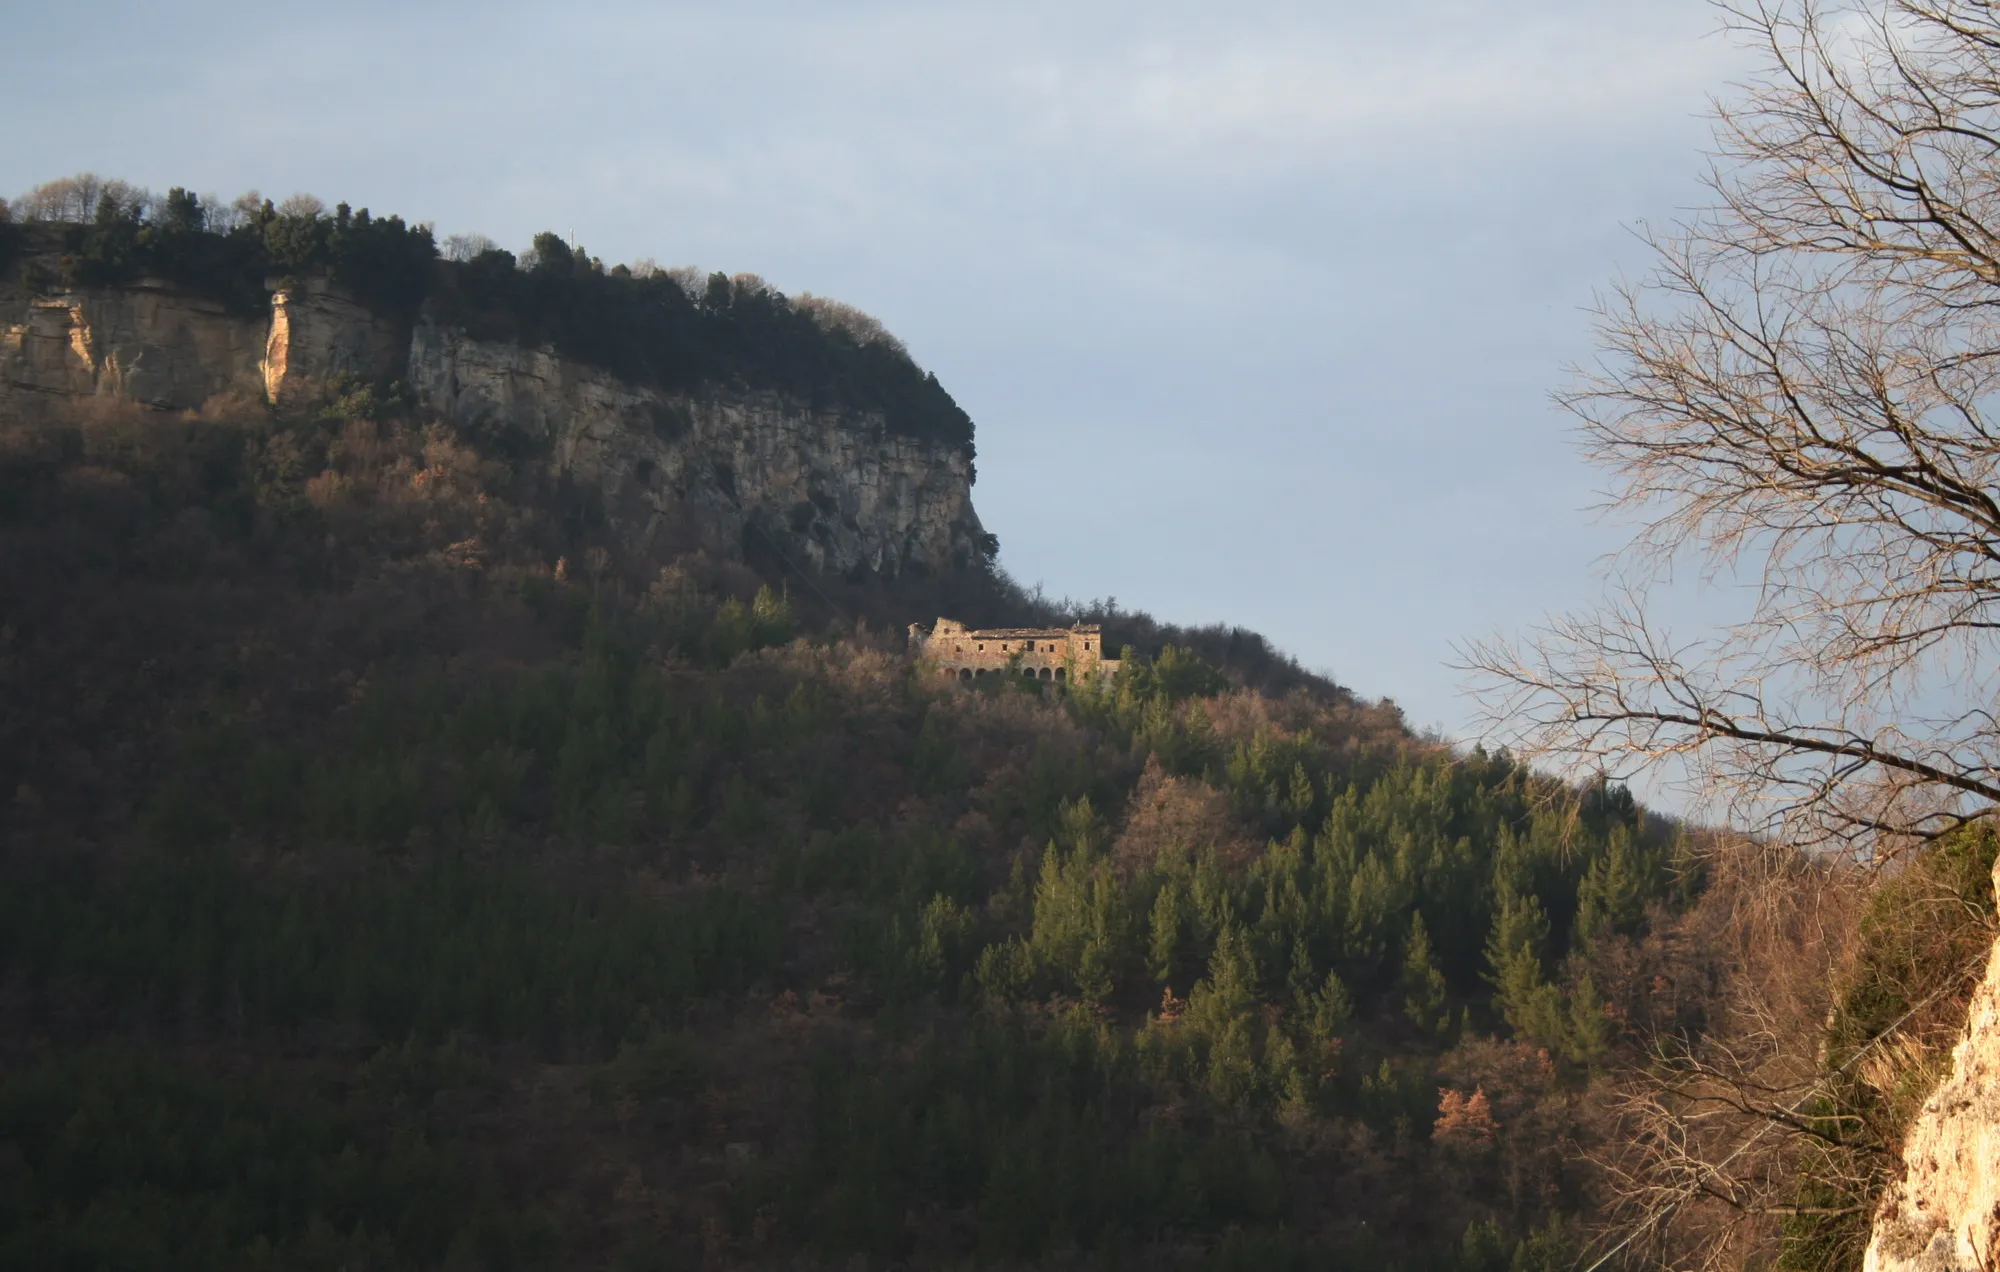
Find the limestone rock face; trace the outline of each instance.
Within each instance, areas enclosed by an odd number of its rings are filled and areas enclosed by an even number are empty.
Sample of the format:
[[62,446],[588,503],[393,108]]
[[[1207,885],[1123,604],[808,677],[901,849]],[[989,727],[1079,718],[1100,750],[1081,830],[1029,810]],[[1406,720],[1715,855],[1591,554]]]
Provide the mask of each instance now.
[[262,363],[263,389],[273,402],[307,383],[346,374],[368,383],[398,375],[408,347],[408,328],[378,316],[344,292],[316,279],[299,286],[274,292]]
[[[1951,1071],[1925,1104],[1905,1139],[1905,1177],[1893,1184],[1878,1211],[1864,1265],[1865,1272],[1985,1272],[2000,1264],[2000,945],[1996,948],[1970,1006],[1965,1036],[1954,1051]],[[1996,870],[1995,887],[2000,892],[2000,870]]]
[[611,522],[641,545],[777,548],[796,564],[830,572],[944,570],[974,560],[983,531],[970,502],[970,460],[950,447],[889,434],[880,419],[806,407],[773,394],[723,391],[676,395],[633,384],[544,350],[473,340],[459,331],[420,321],[410,343],[409,382],[420,396],[465,428],[512,437],[513,445],[545,450],[558,475],[598,495]]
[[342,373],[367,381],[401,378],[445,417],[503,447],[518,463],[546,463],[557,480],[584,495],[638,548],[663,554],[695,547],[776,551],[797,567],[833,572],[945,571],[977,560],[985,535],[970,501],[971,462],[960,448],[891,434],[879,416],[807,406],[773,393],[720,389],[674,394],[623,381],[606,371],[544,351],[474,339],[421,318],[412,326],[385,319],[321,279],[274,293],[268,315],[244,316],[158,281],[47,297],[0,285],[0,411],[31,414],[68,399],[117,396],[163,409],[190,409],[225,391],[279,400]]
[[221,304],[187,295],[162,282],[143,280],[127,288],[86,290],[48,298],[0,286],[0,409],[35,412],[58,400],[94,396],[125,397],[157,408],[186,409],[229,390],[261,394],[267,322],[230,314]]

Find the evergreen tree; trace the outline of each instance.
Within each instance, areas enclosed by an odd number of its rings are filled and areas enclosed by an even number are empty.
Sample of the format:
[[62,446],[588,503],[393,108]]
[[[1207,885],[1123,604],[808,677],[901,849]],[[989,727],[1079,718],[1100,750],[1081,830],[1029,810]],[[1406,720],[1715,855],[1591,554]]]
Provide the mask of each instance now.
[[1538,897],[1514,893],[1510,887],[1502,890],[1488,954],[1495,1003],[1508,1025],[1521,1037],[1561,1051],[1565,1033],[1560,990],[1545,981],[1541,952],[1549,937],[1549,922]]
[[1633,932],[1642,922],[1648,900],[1660,892],[1656,857],[1641,851],[1627,827],[1619,825],[1610,832],[1605,850],[1593,860],[1579,885],[1576,930],[1577,943],[1585,947],[1606,934]]
[[1170,988],[1184,972],[1192,935],[1193,917],[1178,880],[1170,878],[1160,887],[1149,920],[1148,951],[1148,973],[1156,983]]
[[1436,964],[1422,913],[1415,912],[1407,940],[1401,979],[1405,1016],[1425,1032],[1441,1032],[1449,1022],[1446,979]]
[[1323,983],[1304,1004],[1308,1035],[1321,1045],[1333,1043],[1354,1016],[1354,1005],[1350,994],[1336,973],[1329,970]]
[[1615,1035],[1613,1023],[1607,1013],[1607,1005],[1597,992],[1591,977],[1586,973],[1578,978],[1569,1000],[1567,1027],[1569,1059],[1595,1073],[1602,1070],[1607,1062]]
[[1257,997],[1255,968],[1248,942],[1234,925],[1220,931],[1206,977],[1197,983],[1188,998],[1186,1026],[1204,1050],[1205,1082],[1210,1094],[1225,1106],[1237,1106],[1249,1098],[1257,1086],[1254,1026]]

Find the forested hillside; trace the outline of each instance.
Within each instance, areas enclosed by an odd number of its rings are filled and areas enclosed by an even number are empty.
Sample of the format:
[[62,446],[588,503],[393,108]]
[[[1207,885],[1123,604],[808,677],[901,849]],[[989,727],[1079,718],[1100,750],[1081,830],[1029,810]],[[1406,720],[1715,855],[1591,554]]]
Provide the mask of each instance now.
[[1661,989],[1668,946],[1645,935],[1687,903],[1693,883],[1673,839],[1614,788],[1568,793],[1506,760],[1413,738],[1394,711],[1324,685],[1262,690],[1173,645],[1134,651],[1130,675],[1057,698],[1027,687],[943,692],[854,614],[909,617],[960,601],[1036,616],[1000,577],[960,597],[846,590],[794,607],[781,578],[701,557],[634,579],[588,517],[408,406],[361,389],[282,413],[239,401],[180,418],[118,405],[0,433],[0,730],[7,827],[0,932],[0,1264],[77,1267],[268,1267],[917,1265],[1318,1266],[1475,1269],[1558,1266],[1590,1201],[1586,1087],[1641,1027],[1699,1025],[1700,975]]
[[[0,212],[0,994],[0,1269],[1349,1269],[1355,1272],[1992,1272],[2000,1245],[1999,687],[2000,483],[1993,312],[2000,271],[2000,19],[1986,3],[1775,1],[1724,8],[1747,79],[1717,110],[1710,204],[1642,237],[1652,268],[1608,290],[1593,317],[1598,354],[1559,395],[1631,534],[1595,606],[1459,648],[1496,751],[1430,736],[1235,626],[1180,628],[1106,602],[1052,602],[1011,582],[970,506],[972,422],[878,322],[740,275],[605,264],[552,233],[519,255],[343,205],[150,193],[83,174]],[[651,482],[680,461],[632,450],[579,468],[532,462],[580,435],[673,436],[699,418],[663,397],[700,391],[840,417],[818,489],[770,482],[769,518],[633,545],[700,499],[741,512],[734,423],[680,485]],[[905,648],[904,625],[943,616],[994,627],[1100,621],[1117,680],[946,682]],[[900,450],[948,473],[940,550],[911,570],[857,534],[831,568],[800,569],[803,545],[894,517],[841,495],[912,488],[864,462]],[[336,307],[381,348],[488,342],[486,388],[459,414],[459,358],[290,358]],[[510,424],[487,412],[526,363],[558,363],[592,392],[542,398]],[[1612,775],[1691,793],[1724,830],[1650,814]],[[145,395],[126,373],[194,364],[207,345],[229,372]],[[578,409],[612,378],[659,411]],[[136,294],[149,320],[98,344]],[[1689,608],[1688,574],[1721,586]]]

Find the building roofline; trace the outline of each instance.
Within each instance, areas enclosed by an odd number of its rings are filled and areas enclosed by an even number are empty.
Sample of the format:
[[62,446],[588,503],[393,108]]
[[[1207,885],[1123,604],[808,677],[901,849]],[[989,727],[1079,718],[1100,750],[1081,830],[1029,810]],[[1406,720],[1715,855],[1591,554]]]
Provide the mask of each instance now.
[[[950,632],[950,637],[956,639],[1001,639],[1038,637],[1049,638],[1059,638],[1067,636],[1097,636],[1102,632],[1098,625],[1081,625],[1075,627],[1041,628],[961,629]],[[938,635],[934,628],[932,635]]]

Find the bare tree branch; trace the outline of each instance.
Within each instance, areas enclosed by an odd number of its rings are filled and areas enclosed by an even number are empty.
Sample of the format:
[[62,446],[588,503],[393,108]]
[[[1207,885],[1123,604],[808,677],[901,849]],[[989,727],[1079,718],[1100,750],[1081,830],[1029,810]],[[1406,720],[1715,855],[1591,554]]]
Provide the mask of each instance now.
[[[1585,454],[1611,476],[1607,507],[1639,522],[1601,612],[1558,621],[1526,642],[1488,641],[1464,649],[1491,738],[1582,773],[1656,771],[1745,828],[1781,831],[1801,843],[1864,845],[1874,854],[1963,825],[2000,801],[2000,680],[2000,430],[1991,416],[2000,392],[2000,12],[1973,0],[1759,0],[1723,6],[1727,26],[1761,53],[1764,69],[1739,101],[1718,106],[1714,206],[1651,241],[1656,268],[1645,282],[1613,291],[1597,310],[1601,358],[1558,398],[1581,421]],[[1690,562],[1709,580],[1749,580],[1747,613],[1700,641],[1676,645],[1651,618],[1656,590]]]

